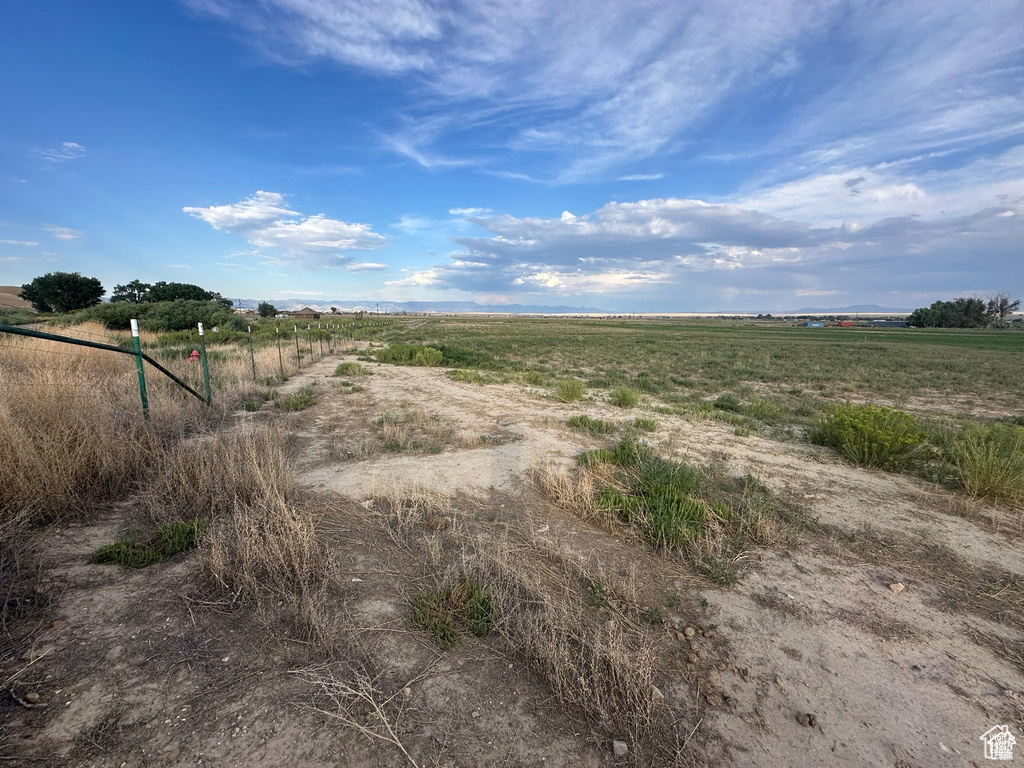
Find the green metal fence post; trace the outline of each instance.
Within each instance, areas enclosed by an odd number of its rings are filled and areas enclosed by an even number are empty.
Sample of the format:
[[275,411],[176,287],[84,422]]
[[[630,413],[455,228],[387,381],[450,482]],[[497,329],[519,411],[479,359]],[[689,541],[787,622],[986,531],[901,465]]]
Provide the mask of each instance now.
[[323,358],[323,336],[321,332],[321,323],[318,323],[318,336],[320,345],[321,355]]
[[281,348],[280,329],[279,325],[275,325],[277,347],[279,355],[279,360],[280,378],[283,382],[285,377],[283,365],[283,358]]
[[310,353],[311,363],[314,359],[311,332],[311,325],[307,323],[307,339],[309,346],[309,351]]
[[147,421],[149,418],[149,406],[144,371],[141,345],[138,322],[136,318],[130,320],[133,341],[140,393],[144,417]]
[[208,406],[211,404],[212,398],[206,347],[205,342],[204,327],[202,322],[198,322],[198,326],[200,350],[200,354],[206,395],[206,402]]
[[247,326],[249,339],[250,353],[252,372],[254,382],[256,382],[256,371],[255,366],[253,345],[252,336],[251,326]]
[[295,338],[296,350],[297,362],[297,366],[301,371],[301,356],[299,346],[299,340],[297,328],[297,324],[293,326]]

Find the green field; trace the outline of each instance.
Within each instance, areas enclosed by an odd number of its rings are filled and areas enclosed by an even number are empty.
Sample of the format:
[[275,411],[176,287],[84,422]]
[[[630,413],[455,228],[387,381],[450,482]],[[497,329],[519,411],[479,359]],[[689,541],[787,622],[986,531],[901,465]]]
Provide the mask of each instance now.
[[550,378],[579,377],[592,388],[608,389],[624,383],[668,403],[690,401],[728,392],[796,396],[802,391],[828,398],[851,396],[869,399],[874,395],[896,400],[918,396],[966,396],[1012,413],[1024,399],[1024,333],[1013,331],[967,331],[904,329],[806,328],[774,323],[737,323],[733,321],[612,321],[549,319],[445,318],[400,326],[387,335],[397,341],[435,346],[445,352],[445,365],[496,372],[536,371]]

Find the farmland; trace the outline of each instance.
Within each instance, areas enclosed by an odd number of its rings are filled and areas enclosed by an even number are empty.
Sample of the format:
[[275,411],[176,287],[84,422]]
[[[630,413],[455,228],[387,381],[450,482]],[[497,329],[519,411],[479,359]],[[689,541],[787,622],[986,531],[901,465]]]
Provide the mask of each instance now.
[[[69,356],[52,342],[3,340],[0,349],[0,426],[5,443],[3,522],[7,529],[3,755],[71,764],[276,764],[299,757],[309,765],[956,765],[992,723],[1024,724],[1024,564],[1018,551],[1022,533],[1024,333],[796,328],[777,323],[671,322],[443,317],[399,318],[329,341],[304,336],[279,359],[273,323],[257,325],[252,361],[246,333],[226,332],[211,345],[212,409],[155,379],[149,423],[141,419],[131,359],[111,364],[100,350]],[[198,387],[190,333],[144,334],[146,349]],[[122,341],[124,332],[73,324],[57,332]],[[893,434],[864,448],[850,437]]]

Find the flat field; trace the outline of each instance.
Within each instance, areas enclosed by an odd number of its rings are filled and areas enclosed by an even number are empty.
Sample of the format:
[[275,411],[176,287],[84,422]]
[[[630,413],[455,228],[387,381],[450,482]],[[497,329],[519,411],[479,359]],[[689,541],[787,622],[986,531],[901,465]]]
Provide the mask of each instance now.
[[[273,333],[258,329],[253,383],[246,336],[224,336],[211,359],[217,407],[207,412],[158,384],[149,423],[142,420],[130,364],[108,375],[93,357],[63,359],[52,346],[0,348],[0,437],[10,446],[1,481],[21,495],[1,498],[9,548],[3,554],[6,635],[0,672],[7,680],[0,757],[81,765],[418,766],[956,766],[982,762],[981,735],[995,725],[1024,728],[1024,426],[1024,333],[793,328],[775,323],[445,318],[392,318],[331,349],[307,338],[281,378]],[[147,337],[148,347],[194,381],[188,334]]]

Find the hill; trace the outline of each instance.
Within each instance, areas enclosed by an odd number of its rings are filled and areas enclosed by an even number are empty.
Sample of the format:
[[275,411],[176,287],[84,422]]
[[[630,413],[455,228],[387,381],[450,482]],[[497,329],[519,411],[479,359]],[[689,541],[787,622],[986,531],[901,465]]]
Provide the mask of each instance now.
[[21,286],[0,286],[0,308],[8,308],[23,309],[35,312],[30,302],[24,300],[18,297],[18,294],[21,290]]

